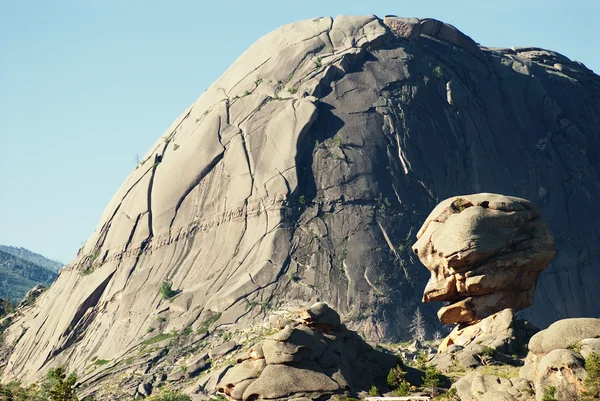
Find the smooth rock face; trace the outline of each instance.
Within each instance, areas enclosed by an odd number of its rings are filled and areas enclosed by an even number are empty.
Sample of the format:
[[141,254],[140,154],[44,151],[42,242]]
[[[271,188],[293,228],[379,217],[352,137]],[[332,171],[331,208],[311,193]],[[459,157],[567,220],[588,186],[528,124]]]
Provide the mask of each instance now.
[[210,350],[209,354],[210,358],[214,359],[219,358],[225,355],[234,350],[237,346],[236,342],[234,341],[229,341],[221,345]]
[[[600,315],[597,293],[600,284],[598,242],[600,183],[600,79],[588,69],[555,52],[534,48],[496,49],[482,47],[455,28],[435,20],[343,16],[308,20],[284,26],[256,42],[159,138],[108,204],[96,229],[72,263],[63,268],[55,284],[6,333],[6,341],[15,345],[4,372],[5,380],[22,379],[25,383],[42,377],[47,369],[62,363],[70,370],[84,370],[92,358],[122,360],[144,340],[147,328],[163,317],[165,331],[203,328],[205,324],[251,325],[264,319],[263,305],[275,308],[292,303],[306,306],[320,300],[334,307],[348,324],[372,339],[408,339],[408,327],[428,276],[409,249],[428,212],[442,199],[464,193],[495,192],[530,199],[547,220],[561,252],[540,278],[543,290],[536,293],[536,305],[523,313],[540,328],[562,317]],[[179,296],[167,302],[158,291],[164,280],[171,280]],[[424,309],[431,330],[436,323],[432,307]]]
[[579,346],[580,350],[579,352],[583,358],[587,358],[590,354],[594,353],[600,355],[600,338],[591,338],[587,339],[580,340]]
[[431,273],[423,297],[423,302],[448,301],[452,303],[440,309],[438,316],[444,324],[472,323],[507,308],[521,310],[533,303],[537,277],[548,265],[555,254],[553,237],[547,226],[540,218],[540,213],[525,199],[486,193],[451,197],[440,203],[431,213],[417,234],[418,241],[413,245],[414,252]]
[[600,319],[590,318],[574,318],[572,319],[565,319],[555,322],[546,329],[541,331],[532,337],[529,343],[529,350],[537,355],[544,355],[556,349],[566,349],[577,344],[586,339],[600,338]]

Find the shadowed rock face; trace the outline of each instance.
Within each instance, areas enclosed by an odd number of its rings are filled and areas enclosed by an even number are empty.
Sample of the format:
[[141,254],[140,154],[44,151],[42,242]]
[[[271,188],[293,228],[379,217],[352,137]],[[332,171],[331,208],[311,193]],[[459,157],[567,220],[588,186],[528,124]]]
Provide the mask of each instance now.
[[[263,322],[265,309],[289,305],[303,307],[322,299],[338,311],[347,325],[374,340],[407,338],[409,322],[429,276],[410,249],[416,232],[436,203],[456,194],[487,192],[502,193],[530,199],[548,220],[561,252],[541,277],[535,306],[523,312],[536,325],[543,326],[563,316],[598,315],[597,289],[600,285],[598,242],[600,219],[600,78],[585,67],[555,52],[534,48],[494,49],[480,46],[455,28],[434,20],[342,16],[335,18],[317,18],[284,26],[257,41],[159,137],[107,206],[96,229],[75,260],[62,269],[56,283],[7,331],[5,344],[15,344],[3,375],[30,382],[58,363],[83,372],[94,357],[118,363],[134,353],[149,336],[146,329],[160,319],[162,331],[199,329],[208,321],[221,328]],[[170,300],[162,299],[159,288],[164,280],[171,280],[178,296]],[[432,306],[424,307],[430,328],[437,324]],[[94,370],[84,381],[99,377],[109,365]]]
[[444,301],[451,303],[439,310],[438,317],[445,324],[472,323],[507,308],[518,310],[526,308],[533,303],[537,277],[548,265],[555,254],[553,237],[547,226],[540,218],[540,213],[526,199],[483,193],[453,197],[443,201],[432,211],[417,234],[418,241],[412,246],[415,253],[432,274],[423,293],[423,302]]

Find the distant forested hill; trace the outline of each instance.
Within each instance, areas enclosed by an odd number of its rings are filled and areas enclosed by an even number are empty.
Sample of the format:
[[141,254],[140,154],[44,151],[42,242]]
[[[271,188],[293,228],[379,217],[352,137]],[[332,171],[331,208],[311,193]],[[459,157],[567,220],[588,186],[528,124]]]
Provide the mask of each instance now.
[[27,260],[18,257],[4,251],[0,251],[0,298],[7,299],[13,302],[17,302],[21,301],[27,292],[37,284],[48,286],[56,279],[57,275],[56,271],[46,268]]
[[39,266],[58,272],[62,268],[63,264],[59,262],[49,259],[39,254],[32,252],[27,249],[21,247],[17,247],[2,245],[0,245],[0,251],[10,254],[19,258],[33,263]]

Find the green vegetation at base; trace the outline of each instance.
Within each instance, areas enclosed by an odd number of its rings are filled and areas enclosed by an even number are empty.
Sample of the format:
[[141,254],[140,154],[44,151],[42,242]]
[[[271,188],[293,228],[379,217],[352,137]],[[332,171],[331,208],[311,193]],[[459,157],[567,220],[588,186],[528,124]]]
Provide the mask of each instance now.
[[[441,391],[444,392],[444,388],[449,387],[450,379],[442,374],[433,364],[427,364],[427,357],[425,353],[418,353],[416,364],[419,370],[423,371],[421,390],[430,392],[433,397]],[[407,371],[403,361],[399,359],[397,366],[391,369],[387,376],[387,384],[392,392],[393,396],[408,396],[413,392],[419,390],[419,386],[414,385],[406,379]],[[456,390],[452,390],[440,395],[441,399],[455,400],[453,397]]]
[[435,389],[441,385],[441,380],[442,376],[440,371],[433,365],[428,365],[425,370],[425,376],[423,380],[423,386],[430,389],[432,395],[435,395]]
[[410,394],[410,384],[405,377],[407,373],[402,366],[398,365],[390,370],[387,377],[387,383],[390,388],[393,392],[393,396],[406,396]]
[[376,386],[372,386],[368,393],[370,397],[375,397],[379,395],[379,391],[377,387]]
[[78,401],[75,390],[75,384],[77,380],[77,376],[73,373],[67,376],[65,369],[61,367],[58,367],[49,371],[46,378],[39,386],[35,384],[27,387],[21,387],[20,382],[14,382],[4,385],[0,383],[0,400],[15,401]]
[[421,370],[425,370],[427,367],[427,355],[424,350],[419,350],[419,351],[416,358],[416,364],[417,368]]
[[441,394],[438,396],[434,398],[434,400],[457,401],[461,401],[461,400],[457,392],[456,388],[452,387],[445,393]]
[[215,323],[221,316],[221,313],[216,313],[211,316],[204,321],[197,330],[198,335],[199,334],[203,334],[207,332],[211,325]]
[[172,281],[168,280],[164,280],[161,285],[160,292],[161,295],[164,300],[168,300],[172,298],[179,293],[178,292],[178,291],[172,289]]

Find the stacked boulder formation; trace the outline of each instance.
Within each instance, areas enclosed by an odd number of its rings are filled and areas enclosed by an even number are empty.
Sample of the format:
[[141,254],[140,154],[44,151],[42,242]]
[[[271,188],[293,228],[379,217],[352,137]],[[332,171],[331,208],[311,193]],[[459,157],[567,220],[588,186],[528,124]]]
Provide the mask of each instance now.
[[469,325],[507,308],[515,310],[523,309],[533,304],[536,281],[539,275],[549,264],[555,253],[553,236],[547,226],[540,218],[540,213],[525,199],[494,194],[484,193],[454,197],[443,201],[432,211],[417,234],[418,241],[412,247],[431,274],[423,295],[423,302],[441,301],[451,303],[439,309],[438,316],[443,323]]
[[244,357],[238,358],[237,364],[226,372],[220,380],[217,387],[219,391],[236,400],[251,400],[260,399],[279,400],[296,399],[309,400],[328,395],[338,394],[343,397],[354,396],[360,391],[367,391],[374,385],[385,389],[385,378],[390,369],[398,363],[396,357],[376,350],[369,345],[356,333],[347,329],[341,324],[339,314],[324,303],[318,303],[305,310],[300,319],[290,320],[284,328],[250,349]]
[[515,312],[533,304],[536,282],[539,275],[549,264],[555,253],[553,237],[548,227],[541,219],[540,212],[526,199],[488,193],[452,197],[443,201],[432,211],[419,231],[413,249],[431,274],[423,295],[423,302],[441,301],[449,303],[439,310],[438,317],[444,324],[456,324],[455,328],[440,344],[434,363],[440,370],[448,372],[457,367],[461,369],[473,368],[485,362],[485,353],[496,352],[502,355],[523,354],[528,340],[538,330],[527,321],[515,318]]
[[[454,385],[461,401],[541,401],[549,399],[561,401],[579,401],[583,399],[582,393],[586,391],[586,380],[587,376],[585,360],[592,354],[600,355],[600,319],[592,318],[572,318],[557,321],[544,330],[540,331],[531,337],[528,346],[529,352],[519,372],[519,377],[501,377],[474,371],[459,379]],[[553,396],[543,395],[552,387]]]
[[[580,401],[586,375],[585,358],[593,353],[600,354],[600,319],[590,318],[564,319],[539,332],[526,321],[515,319],[514,313],[532,304],[538,275],[547,267],[555,254],[553,235],[528,200],[496,194],[482,193],[450,198],[442,202],[432,211],[419,232],[413,250],[432,274],[424,290],[423,302],[444,301],[450,303],[439,310],[438,317],[444,323],[458,325],[443,341],[432,362],[443,371],[463,370],[490,363],[492,357],[500,364],[520,366],[519,377],[501,377],[475,370],[460,378],[453,386],[462,401],[523,401],[548,399],[543,393],[552,388],[553,398],[562,401]],[[528,352],[524,362],[516,354],[524,352],[525,346]]]

